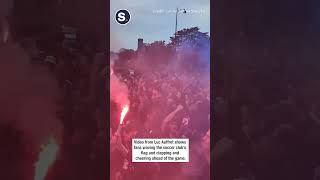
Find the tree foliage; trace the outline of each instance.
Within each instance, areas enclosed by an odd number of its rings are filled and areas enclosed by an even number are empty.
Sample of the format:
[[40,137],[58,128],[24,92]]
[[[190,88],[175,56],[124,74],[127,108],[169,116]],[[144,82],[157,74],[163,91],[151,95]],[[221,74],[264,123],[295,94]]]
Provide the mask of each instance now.
[[126,49],[122,48],[121,50],[120,48],[119,55],[119,59],[122,60],[130,60],[136,57],[136,52],[134,50],[130,49]]
[[177,32],[176,35],[177,36],[170,37],[171,42],[167,45],[170,47],[177,49],[196,49],[194,50],[208,48],[210,44],[210,38],[207,32],[200,32],[198,27],[193,27],[191,28],[183,29]]
[[166,63],[172,58],[173,53],[171,49],[167,46],[166,47],[165,41],[156,41],[154,42],[146,45],[146,54],[145,54],[147,59],[151,59],[153,63],[161,64]]

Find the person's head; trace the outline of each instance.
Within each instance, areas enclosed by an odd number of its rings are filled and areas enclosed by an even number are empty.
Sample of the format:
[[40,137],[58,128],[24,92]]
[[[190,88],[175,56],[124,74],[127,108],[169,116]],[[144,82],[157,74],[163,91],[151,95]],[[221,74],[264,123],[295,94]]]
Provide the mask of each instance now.
[[176,133],[178,129],[178,122],[176,121],[172,121],[168,122],[168,129],[169,133]]

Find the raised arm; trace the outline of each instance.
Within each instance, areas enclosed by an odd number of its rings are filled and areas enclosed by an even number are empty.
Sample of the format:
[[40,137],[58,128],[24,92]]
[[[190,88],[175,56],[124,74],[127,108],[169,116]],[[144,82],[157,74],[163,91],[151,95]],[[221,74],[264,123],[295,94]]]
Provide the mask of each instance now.
[[178,107],[176,109],[166,116],[161,125],[161,130],[163,133],[166,128],[169,121],[170,122],[176,115],[179,111],[183,109],[183,106],[182,105],[178,105]]

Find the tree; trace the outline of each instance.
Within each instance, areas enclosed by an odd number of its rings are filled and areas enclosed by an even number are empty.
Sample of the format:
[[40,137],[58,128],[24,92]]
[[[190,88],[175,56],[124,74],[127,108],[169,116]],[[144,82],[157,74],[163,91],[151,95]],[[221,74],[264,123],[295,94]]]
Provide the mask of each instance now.
[[121,50],[120,48],[119,55],[119,60],[130,60],[136,57],[136,52],[134,50],[130,49],[126,49],[122,48]]
[[165,42],[166,41],[154,41],[153,43],[149,44],[147,44],[147,48],[157,47],[160,48],[165,48],[166,47]]
[[180,65],[184,66],[184,69],[189,69],[187,70],[196,69],[201,69],[210,67],[210,38],[207,32],[200,32],[198,27],[194,27],[186,29],[185,29],[178,31],[174,37],[170,37],[171,41],[171,42],[167,45],[173,49],[177,50],[178,54],[181,55],[179,59],[183,60],[182,64]]
[[117,67],[126,66],[128,62],[129,61],[136,58],[137,56],[137,54],[134,50],[130,49],[126,49],[122,48],[122,50],[121,48],[118,54],[118,59],[119,60],[115,61],[114,67]]
[[156,41],[150,44],[146,45],[146,58],[151,60],[148,62],[152,62],[154,64],[160,64],[167,63],[172,57],[172,53],[173,53],[170,48],[166,46],[165,41]]
[[170,47],[177,49],[191,49],[189,48],[196,50],[210,47],[210,38],[207,32],[200,32],[198,27],[191,27],[193,28],[189,28],[178,31],[174,37],[170,37],[171,42],[167,45]]

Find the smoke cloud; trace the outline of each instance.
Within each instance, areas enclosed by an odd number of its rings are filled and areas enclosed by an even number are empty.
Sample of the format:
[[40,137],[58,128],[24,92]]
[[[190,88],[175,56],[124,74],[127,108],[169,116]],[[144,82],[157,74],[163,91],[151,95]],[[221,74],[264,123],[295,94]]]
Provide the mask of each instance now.
[[61,121],[57,117],[58,106],[57,103],[60,96],[56,80],[46,67],[30,64],[30,59],[23,49],[17,45],[12,43],[8,43],[0,45],[0,55],[1,59],[0,74],[0,87],[1,91],[0,96],[0,124],[9,124],[13,126],[24,133],[24,137],[34,143],[41,144],[47,141],[49,137],[54,136],[58,141],[61,137],[63,127]]
[[[120,79],[115,75],[117,74],[112,74],[110,77],[110,99],[116,103],[122,108],[122,107],[127,104],[129,105],[128,90],[127,85],[120,81]],[[114,63],[115,59],[111,59],[110,62],[111,72],[113,71]]]
[[[179,53],[182,58],[189,57],[194,57],[186,60],[189,62],[185,62],[191,64],[193,69],[197,72],[198,72],[198,79],[199,85],[203,86],[201,87],[206,87],[210,86],[210,40],[205,38],[199,38],[197,43],[201,44],[201,48],[196,48],[192,47],[195,45],[185,42],[181,45]],[[186,79],[191,78],[192,80],[192,77],[189,77]],[[182,61],[184,60],[183,58]]]

